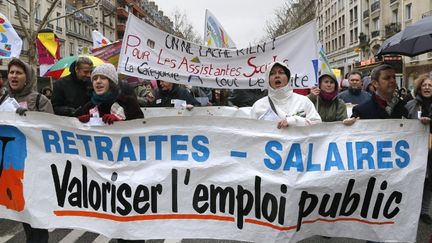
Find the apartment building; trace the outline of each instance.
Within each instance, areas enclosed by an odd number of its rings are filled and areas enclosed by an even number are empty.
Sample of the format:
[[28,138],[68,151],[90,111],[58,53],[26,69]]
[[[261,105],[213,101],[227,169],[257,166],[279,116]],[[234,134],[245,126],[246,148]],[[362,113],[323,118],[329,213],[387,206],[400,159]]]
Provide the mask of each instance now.
[[360,61],[360,51],[358,47],[359,40],[358,38],[360,31],[361,24],[360,17],[360,0],[319,0],[317,7],[318,37],[326,52],[332,68],[336,68],[341,70],[341,74],[343,75],[351,71],[353,67],[352,64],[356,62]]
[[394,66],[400,77],[400,85],[411,88],[416,77],[423,73],[432,71],[432,53],[425,54],[412,58],[393,55],[387,55],[378,60],[376,55],[383,42],[406,27],[424,17],[432,15],[432,0],[424,0],[420,1],[410,0],[319,0],[317,9],[318,23],[318,33],[319,39],[328,55],[329,61],[333,68],[341,69],[343,75],[353,69],[360,70],[366,75],[376,66],[383,63],[388,63]]
[[144,20],[148,23],[158,28],[170,33],[173,33],[173,23],[168,17],[164,15],[163,11],[158,9],[158,6],[153,1],[145,0],[118,0],[117,11],[117,38],[122,40],[124,33],[127,19],[129,14],[133,14],[139,18]]
[[[88,53],[93,46],[91,34],[93,30],[97,30],[110,40],[113,41],[123,37],[126,21],[129,13],[134,14],[149,23],[168,32],[173,32],[173,22],[166,16],[163,13],[154,2],[146,0],[101,0],[97,7],[87,9],[71,14],[84,5],[91,5],[95,3],[95,0],[60,0],[54,8],[49,19],[53,19],[62,16],[68,15],[68,17],[49,22],[44,29],[52,29],[60,40],[60,56],[63,57]],[[11,22],[18,34],[23,40],[23,48],[20,57],[23,61],[28,61],[28,45],[18,19],[18,15],[14,5],[7,2],[7,0],[0,0],[0,12],[4,14]],[[46,12],[55,0],[43,0],[36,6],[33,24],[33,29],[36,30]],[[0,59],[0,71],[5,77],[6,73],[8,60]],[[24,13],[23,18],[27,28],[30,28],[30,17]],[[18,0],[27,10],[31,0]]]
[[378,50],[384,41],[413,23],[428,15],[432,15],[432,0],[424,0],[420,1],[410,0],[362,0],[361,4],[362,10],[362,22],[361,32],[359,36],[359,47],[361,50],[361,59],[360,63],[356,63],[355,67],[361,70],[365,70],[370,71],[373,67],[382,63],[389,63],[395,67],[400,76],[400,81],[399,85],[411,89],[414,87],[414,81],[420,74],[432,71],[432,53],[422,55],[412,58],[394,55],[386,55],[380,60],[375,59]]

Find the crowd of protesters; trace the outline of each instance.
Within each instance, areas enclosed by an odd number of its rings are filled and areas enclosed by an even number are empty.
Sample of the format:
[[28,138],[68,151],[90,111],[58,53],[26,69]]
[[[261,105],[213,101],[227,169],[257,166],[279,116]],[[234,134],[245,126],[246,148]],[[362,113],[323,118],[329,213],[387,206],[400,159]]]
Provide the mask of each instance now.
[[[94,68],[91,60],[82,56],[69,67],[71,74],[56,81],[52,89],[45,89],[40,93],[33,91],[34,70],[27,64],[15,58],[9,62],[6,83],[0,77],[0,104],[8,97],[16,99],[20,106],[15,113],[26,116],[26,110],[51,113],[63,116],[76,117],[81,123],[88,123],[93,117],[102,119],[104,123],[110,124],[121,121],[144,118],[141,107],[175,107],[175,100],[182,100],[185,108],[189,110],[196,106],[222,106],[251,107],[250,118],[274,121],[276,126],[282,129],[289,126],[309,126],[323,122],[341,122],[349,126],[359,119],[397,119],[402,118],[419,119],[421,123],[431,126],[432,104],[432,79],[431,74],[420,75],[415,81],[414,97],[404,88],[398,89],[395,77],[395,70],[390,65],[380,65],[373,70],[370,76],[362,77],[362,73],[354,71],[349,73],[345,82],[346,89],[341,92],[339,82],[333,74],[325,73],[319,76],[317,87],[311,88],[308,96],[296,94],[289,83],[291,76],[289,68],[283,62],[276,62],[268,66],[265,78],[267,85],[267,90],[229,90],[192,87],[171,83],[165,80],[144,81],[133,87],[120,80],[113,64],[103,64]],[[420,220],[428,225],[432,224],[432,219],[429,214],[432,184],[431,176],[432,158],[429,148],[427,173],[424,188]],[[44,229],[36,229],[27,224],[23,224],[28,242],[48,242],[48,231]],[[352,115],[348,117],[346,102],[353,104]]]

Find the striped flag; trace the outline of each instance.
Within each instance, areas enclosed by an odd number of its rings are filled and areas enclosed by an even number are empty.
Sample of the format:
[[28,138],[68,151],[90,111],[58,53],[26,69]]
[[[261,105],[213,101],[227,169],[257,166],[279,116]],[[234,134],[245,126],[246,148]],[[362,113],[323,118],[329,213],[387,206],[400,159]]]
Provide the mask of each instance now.
[[111,43],[108,38],[107,38],[100,33],[99,31],[93,30],[92,34],[93,44],[93,48],[97,48],[107,46],[105,45],[111,44]]
[[321,46],[319,50],[319,54],[320,68],[319,72],[320,74],[325,73],[333,73],[331,66],[329,62],[326,54],[322,46]]
[[235,43],[232,40],[219,22],[215,17],[210,11],[206,9],[205,26],[204,37],[205,45],[209,47],[216,48],[226,48],[235,49],[236,47]]

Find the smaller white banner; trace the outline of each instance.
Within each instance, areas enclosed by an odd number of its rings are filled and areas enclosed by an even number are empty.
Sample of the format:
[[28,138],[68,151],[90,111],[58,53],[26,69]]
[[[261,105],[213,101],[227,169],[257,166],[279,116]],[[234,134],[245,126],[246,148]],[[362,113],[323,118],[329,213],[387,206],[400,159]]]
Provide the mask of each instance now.
[[154,79],[195,86],[218,88],[243,89],[262,89],[266,87],[265,76],[267,66],[275,61],[285,62],[291,71],[291,85],[295,88],[305,88],[314,86],[316,82],[318,69],[317,31],[315,21],[310,22],[295,30],[268,42],[240,49],[211,48],[197,45],[153,27],[133,15],[129,15],[121,49],[118,71],[127,75],[147,79]]

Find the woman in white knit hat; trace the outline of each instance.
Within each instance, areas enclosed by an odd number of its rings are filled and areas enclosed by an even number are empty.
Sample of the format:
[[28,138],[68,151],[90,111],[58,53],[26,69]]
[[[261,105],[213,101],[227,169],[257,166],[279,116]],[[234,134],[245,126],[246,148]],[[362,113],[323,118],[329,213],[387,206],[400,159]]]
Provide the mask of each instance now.
[[86,123],[90,120],[90,117],[101,117],[104,123],[112,124],[117,121],[128,120],[143,118],[144,116],[141,110],[136,97],[132,92],[127,92],[128,86],[126,83],[119,83],[118,76],[115,67],[109,63],[105,63],[95,68],[91,75],[91,79],[94,91],[92,95],[91,100],[76,112],[78,118],[81,122]]

